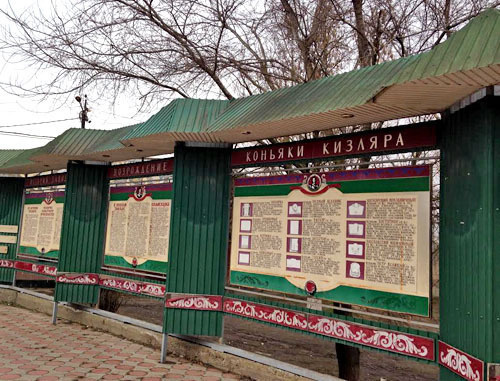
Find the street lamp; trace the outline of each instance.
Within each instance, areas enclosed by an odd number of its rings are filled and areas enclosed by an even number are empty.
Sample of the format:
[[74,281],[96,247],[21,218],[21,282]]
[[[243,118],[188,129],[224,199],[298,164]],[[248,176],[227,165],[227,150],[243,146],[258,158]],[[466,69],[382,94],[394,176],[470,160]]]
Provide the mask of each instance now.
[[90,109],[88,109],[87,104],[87,95],[84,95],[84,102],[82,106],[82,99],[78,94],[75,98],[76,101],[80,104],[81,110],[79,114],[79,118],[81,122],[81,128],[85,130],[85,124],[86,122],[91,123],[91,122],[88,118],[88,112],[90,112]]

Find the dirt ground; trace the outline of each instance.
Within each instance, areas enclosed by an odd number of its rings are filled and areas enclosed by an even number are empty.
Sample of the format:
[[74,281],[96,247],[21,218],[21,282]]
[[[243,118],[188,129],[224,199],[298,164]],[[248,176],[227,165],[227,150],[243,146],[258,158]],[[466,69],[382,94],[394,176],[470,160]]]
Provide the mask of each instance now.
[[[224,323],[224,343],[229,345],[323,373],[338,376],[338,369],[334,342],[315,337],[230,316],[226,316]],[[361,380],[366,381],[378,381],[382,378],[388,381],[412,380],[419,381],[429,381],[438,379],[438,370],[437,366],[405,359],[374,351],[366,350],[361,350]],[[162,320],[162,305],[160,301],[135,297],[126,297],[117,313],[161,325]],[[147,309],[147,314],[143,313]]]

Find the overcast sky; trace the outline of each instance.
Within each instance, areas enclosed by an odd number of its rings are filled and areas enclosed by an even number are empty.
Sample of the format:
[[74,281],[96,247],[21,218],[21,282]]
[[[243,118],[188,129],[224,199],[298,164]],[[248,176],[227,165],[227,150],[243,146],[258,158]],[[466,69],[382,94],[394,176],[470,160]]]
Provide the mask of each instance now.
[[[43,101],[9,94],[8,89],[0,89],[0,149],[26,149],[45,145],[51,139],[43,139],[13,136],[7,136],[1,132],[17,132],[29,134],[52,136],[57,136],[70,127],[80,127],[80,122],[77,118],[81,108],[74,98],[77,94],[70,95],[67,104],[61,105],[61,99],[54,98]],[[138,107],[135,99],[119,99],[113,107],[110,99],[97,99],[88,93],[90,110],[89,117],[91,124],[87,124],[87,128],[98,129],[113,129],[145,121],[151,115],[159,110],[154,110],[137,114]],[[7,57],[0,53],[0,73],[1,83],[21,77],[26,78],[43,75],[43,73],[37,73],[25,69],[24,65],[12,62],[7,62]],[[36,5],[38,0],[12,0],[12,5],[21,9]],[[65,119],[76,118],[75,120],[27,126],[7,127],[14,125],[35,123]],[[46,0],[37,3],[44,5],[50,6],[50,2]],[[6,20],[0,16],[0,23],[5,25]],[[0,7],[6,6],[7,1],[2,0]],[[56,0],[60,2],[68,0]]]

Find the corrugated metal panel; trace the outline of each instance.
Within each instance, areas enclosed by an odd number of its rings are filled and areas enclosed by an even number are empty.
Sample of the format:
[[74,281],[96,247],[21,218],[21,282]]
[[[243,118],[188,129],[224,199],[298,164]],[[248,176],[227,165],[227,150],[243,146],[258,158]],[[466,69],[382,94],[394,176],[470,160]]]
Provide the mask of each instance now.
[[493,323],[493,333],[492,342],[497,344],[493,346],[493,351],[492,358],[495,362],[500,363],[500,338],[500,249],[500,105],[498,105],[498,96],[497,98],[497,105],[492,111],[494,112],[493,131],[493,215],[493,268],[493,293],[494,297],[493,304],[493,312],[495,319]]
[[419,55],[417,60],[411,65],[405,68],[395,79],[395,83],[400,83],[426,77],[436,77],[448,73],[468,70],[473,68],[488,66],[499,62],[500,54],[500,44],[499,40],[500,30],[500,11],[496,9],[490,9],[480,14],[459,31],[453,34],[449,39],[435,47],[429,52]]
[[122,139],[124,142],[129,140],[161,133],[176,132],[195,133],[205,131],[208,127],[226,108],[230,102],[226,100],[211,100],[189,99],[177,99],[161,109],[158,113],[154,115],[147,121],[138,126]]
[[[249,97],[233,101],[227,111],[210,126],[209,133],[263,124],[268,128],[276,121],[290,119],[312,114],[332,112],[369,103],[381,90],[397,84],[469,70],[480,67],[497,66],[500,62],[500,42],[498,38],[500,31],[500,10],[490,9],[477,17],[461,30],[455,33],[446,41],[426,53],[389,62],[292,87]],[[496,84],[500,79],[500,73],[493,69],[492,78],[472,78],[476,74],[472,72],[469,80],[477,87]],[[345,120],[344,125],[352,124],[352,120]],[[458,81],[457,86],[464,85],[463,81]],[[404,102],[404,96],[399,102]]]
[[0,167],[0,173],[11,174],[30,174],[44,172],[50,170],[55,170],[64,169],[66,166],[67,160],[59,158],[61,157],[53,158],[50,163],[43,161],[31,161],[30,158],[37,149],[24,151],[16,157],[10,160],[6,163]]
[[[89,273],[98,273],[101,266],[108,199],[108,191],[107,166],[95,166],[69,163],[66,187],[66,195],[62,227],[58,272]],[[98,286],[62,284],[56,284],[55,297],[57,301],[96,304],[98,297]]]
[[5,163],[14,158],[20,154],[24,152],[24,150],[0,150],[0,166],[3,166]]
[[278,120],[289,119],[311,114],[322,113],[341,108],[352,107],[366,103],[374,97],[387,83],[410,59],[406,59],[388,62],[354,71],[313,81],[295,86],[244,98],[232,102],[229,108],[209,127],[208,131],[213,132]]
[[96,130],[76,128],[72,128],[67,130],[39,150],[32,158],[43,155],[48,155],[75,156],[80,155],[88,150],[93,146],[94,146],[102,139],[106,137],[108,131],[102,130]]
[[211,100],[189,99],[179,99],[170,123],[169,130],[175,132],[194,133],[206,131],[209,125],[226,109],[230,102],[226,100]]
[[[167,292],[197,294],[222,295],[224,291],[228,234],[230,170],[230,149],[190,148],[178,145],[175,150],[174,186],[170,235],[169,264],[167,278]],[[165,315],[164,331],[171,333],[193,335],[205,335],[220,336],[222,328],[222,312],[196,311],[167,309]]]
[[[21,213],[24,188],[24,178],[0,178],[0,225],[19,225]],[[0,268],[0,282],[5,282],[12,283],[14,271],[12,269]],[[2,246],[8,246],[8,254],[1,254],[1,259],[15,259],[16,255],[16,244],[2,244]],[[4,235],[12,235],[7,233],[1,233]],[[21,233],[18,230],[18,235]]]
[[[447,117],[444,123],[441,146],[440,245],[440,314],[441,340],[464,351],[469,354],[485,361],[500,361],[499,351],[500,313],[499,315],[500,294],[498,286],[499,262],[499,247],[494,245],[500,234],[493,224],[495,218],[498,225],[499,210],[493,207],[499,205],[500,193],[494,186],[499,184],[499,162],[494,160],[494,151],[498,161],[500,122],[500,97],[488,97]],[[441,380],[457,380],[461,379],[444,368],[441,372]],[[495,305],[496,315],[493,309]]]
[[40,148],[35,148],[33,149],[23,150],[3,164],[1,168],[6,168],[21,167],[26,165],[33,164],[33,162],[29,160],[30,157],[36,153],[37,153]]
[[127,141],[131,139],[145,136],[162,132],[169,126],[170,121],[173,114],[175,110],[176,101],[174,100],[145,122],[138,126],[133,130],[128,133],[123,139],[123,141]]
[[163,144],[158,144],[158,138],[154,138],[154,143],[151,148],[142,146],[138,147],[130,144],[126,144],[123,140],[130,132],[142,125],[141,123],[113,130],[109,130],[91,146],[79,155],[78,158],[85,160],[91,160],[113,162],[146,157],[158,155],[167,152],[172,152],[174,148],[165,150]]
[[108,151],[117,150],[125,148],[123,144],[120,142],[126,135],[142,124],[133,124],[135,125],[128,126],[114,130],[106,131],[106,134],[101,137],[94,145],[89,148],[89,151],[94,152],[101,152]]

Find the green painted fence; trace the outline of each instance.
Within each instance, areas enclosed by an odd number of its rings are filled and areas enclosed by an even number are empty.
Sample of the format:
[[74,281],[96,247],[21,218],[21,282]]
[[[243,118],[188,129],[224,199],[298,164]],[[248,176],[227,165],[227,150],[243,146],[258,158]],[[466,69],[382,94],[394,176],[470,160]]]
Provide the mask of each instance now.
[[[500,98],[491,96],[446,117],[441,139],[440,256],[440,332],[441,340],[487,362],[500,362],[500,228],[499,224],[500,204]],[[441,381],[462,379],[441,367]]]
[[[20,219],[22,208],[22,204],[24,189],[24,178],[0,178],[0,225],[20,225]],[[13,280],[14,270],[6,268],[0,268],[0,282],[12,283]],[[1,246],[7,246],[8,250],[7,254],[0,254],[0,259],[14,260],[16,256],[16,250],[17,244],[1,244]],[[0,233],[3,235],[14,235],[7,233]],[[20,229],[17,234],[19,237],[20,233]]]
[[[98,273],[101,266],[108,200],[108,189],[107,166],[88,165],[76,163],[69,163],[66,187],[66,197],[63,218],[58,272],[79,273]],[[98,286],[87,285],[63,284],[57,283],[55,297],[56,301],[64,301],[78,303],[96,304],[98,300]]]
[[[230,150],[217,148],[200,148],[178,145],[175,150],[174,185],[170,235],[169,265],[167,276],[167,293],[176,293],[222,295],[224,291],[228,234],[230,174]],[[167,309],[165,315],[164,332],[189,335],[205,335],[220,336],[222,331],[222,312]]]

